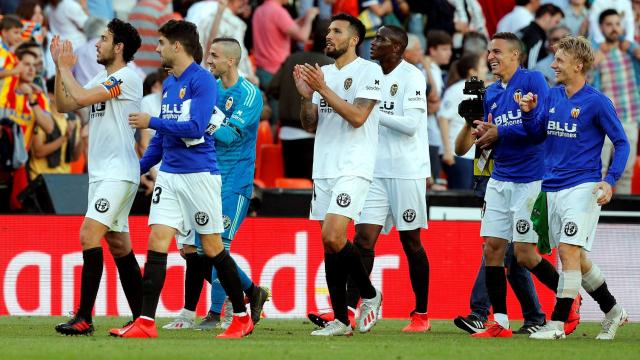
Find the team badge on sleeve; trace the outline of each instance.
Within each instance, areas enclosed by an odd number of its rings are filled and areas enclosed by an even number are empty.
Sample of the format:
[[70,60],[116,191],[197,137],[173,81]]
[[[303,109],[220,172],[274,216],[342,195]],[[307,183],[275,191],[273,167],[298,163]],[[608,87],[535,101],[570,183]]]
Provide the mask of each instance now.
[[346,79],[345,78],[344,85],[344,90],[348,90],[351,86],[353,81],[351,77],[350,77]]
[[122,80],[119,80],[112,76],[111,76],[104,82],[102,84],[109,93],[111,98],[115,98],[121,94],[121,88]]
[[574,107],[571,111],[571,117],[575,119],[579,116],[580,112],[580,108],[576,107]]
[[182,87],[179,92],[179,98],[182,99],[183,99],[186,94],[186,85]]
[[515,102],[519,103],[522,98],[522,90],[519,89],[514,92],[513,98]]

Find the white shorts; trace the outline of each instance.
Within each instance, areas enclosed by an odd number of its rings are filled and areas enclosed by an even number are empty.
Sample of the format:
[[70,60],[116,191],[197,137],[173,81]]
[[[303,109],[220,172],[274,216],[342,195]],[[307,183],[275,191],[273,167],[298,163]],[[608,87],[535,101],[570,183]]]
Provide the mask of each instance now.
[[109,231],[118,232],[128,232],[128,217],[138,189],[138,184],[133,182],[118,180],[102,180],[89,183],[88,196],[88,208],[85,216],[101,223],[109,228]]
[[360,218],[357,223],[364,224],[373,224],[383,226],[382,233],[387,235],[394,225],[398,231],[404,231],[427,227],[426,181],[426,179],[406,179],[374,178],[369,190]]
[[221,193],[221,176],[206,172],[182,174],[176,174],[159,171],[157,177],[154,190],[152,194],[152,200],[148,225],[159,224],[166,225],[176,229],[180,235],[185,235],[192,229],[202,234],[222,233],[224,230],[222,214]]
[[482,212],[481,233],[481,237],[494,237],[516,242],[537,243],[538,237],[533,229],[533,225],[530,219],[534,204],[541,188],[541,181],[536,181],[528,183],[516,183],[499,181],[491,178],[488,183]]
[[356,221],[359,219],[371,182],[371,181],[361,177],[355,176],[344,176],[339,178],[319,179],[314,179],[313,192],[311,203],[310,219],[315,220],[324,221],[325,217],[327,213],[342,215]]
[[578,185],[574,187],[556,192],[547,192],[547,200],[548,212],[550,245],[555,248],[561,243],[569,244],[579,246],[585,250],[590,251],[593,243],[600,214],[601,208],[597,203],[597,198],[599,194],[593,194],[593,190],[596,185],[595,181]]

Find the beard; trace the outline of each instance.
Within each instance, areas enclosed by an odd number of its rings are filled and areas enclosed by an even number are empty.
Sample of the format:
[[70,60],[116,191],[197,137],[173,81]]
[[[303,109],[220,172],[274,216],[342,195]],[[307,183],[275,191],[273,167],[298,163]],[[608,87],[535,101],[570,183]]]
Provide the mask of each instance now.
[[109,57],[98,57],[97,59],[97,63],[106,67],[107,66],[111,65],[114,61],[115,58],[112,53],[111,55],[113,56]]
[[347,52],[348,48],[346,46],[342,48],[338,48],[338,47],[334,45],[333,50],[326,50],[326,55],[331,58],[336,59],[338,58]]

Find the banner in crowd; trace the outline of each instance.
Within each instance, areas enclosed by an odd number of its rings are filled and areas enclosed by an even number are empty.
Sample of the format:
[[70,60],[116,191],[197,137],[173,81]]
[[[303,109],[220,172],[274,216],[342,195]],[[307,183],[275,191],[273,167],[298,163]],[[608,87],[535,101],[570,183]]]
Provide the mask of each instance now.
[[[75,310],[79,301],[82,254],[78,234],[83,218],[76,216],[0,216],[0,236],[3,246],[0,252],[0,315],[63,315]],[[270,288],[274,297],[265,306],[265,316],[276,318],[304,318],[308,312],[329,307],[329,298],[325,278],[320,228],[317,222],[295,218],[247,218],[232,243],[232,253],[236,261],[256,283]],[[474,221],[432,221],[421,236],[430,262],[429,311],[431,318],[449,319],[469,313],[469,297],[481,262],[482,240],[479,236],[479,223]],[[372,277],[374,286],[382,290],[384,297],[382,315],[387,318],[407,318],[414,304],[407,264],[397,231],[385,236],[381,236],[376,247],[376,258]],[[120,286],[115,265],[105,245],[105,268],[95,307],[96,315],[130,315],[124,294]],[[158,310],[158,316],[173,316],[182,308],[185,263],[172,242],[168,258],[168,271]],[[130,217],[131,240],[139,263],[144,266],[149,231],[146,217]],[[553,294],[536,282],[543,309],[550,315],[554,300]],[[637,270],[632,273],[633,285],[624,296],[636,302],[640,299]],[[509,290],[509,311],[512,319],[521,319],[521,311],[513,293]],[[619,261],[631,263],[638,258],[637,242],[633,249],[621,250]],[[204,290],[197,309],[199,314],[205,314],[209,301]],[[617,248],[603,244],[602,250],[619,253]],[[615,290],[622,286],[616,279],[609,284]],[[609,262],[600,265],[606,273]],[[631,315],[639,309],[627,307]],[[353,227],[348,236],[353,239]],[[555,257],[549,257],[549,261],[555,262]]]

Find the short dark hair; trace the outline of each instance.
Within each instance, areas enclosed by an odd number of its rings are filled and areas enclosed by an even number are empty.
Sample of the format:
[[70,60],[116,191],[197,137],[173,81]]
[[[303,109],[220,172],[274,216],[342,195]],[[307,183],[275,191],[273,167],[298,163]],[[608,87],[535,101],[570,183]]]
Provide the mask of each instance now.
[[37,43],[33,41],[29,41],[29,42],[22,43],[15,49],[15,53],[18,58],[21,58],[21,54],[22,54],[26,52],[30,52],[37,57],[39,56],[34,52],[30,50],[30,49],[34,47],[38,47],[42,49],[40,45]]
[[123,51],[123,60],[128,63],[133,60],[135,54],[141,45],[141,38],[137,30],[129,23],[124,22],[115,17],[107,25],[108,30],[113,34],[113,44],[115,45],[121,42],[124,46]]
[[19,60],[22,60],[25,55],[29,55],[35,57],[33,58],[38,58],[38,55],[35,53],[29,50],[24,50],[19,53],[16,53],[16,55]]
[[23,26],[21,21],[19,17],[13,14],[9,14],[2,17],[0,21],[0,31],[7,30],[15,28],[22,28]]
[[521,40],[520,40],[516,34],[509,32],[502,32],[494,34],[491,40],[501,39],[507,41],[511,46],[517,50],[522,54],[524,53],[524,45]]
[[564,12],[558,7],[552,4],[547,3],[547,4],[542,5],[536,10],[535,17],[537,19],[542,17],[547,14],[554,16],[560,13],[561,17],[564,17]]
[[177,20],[173,19],[168,21],[159,28],[158,32],[172,43],[179,42],[185,50],[186,52],[197,60],[198,56],[198,49],[200,54],[199,56],[200,62],[202,59],[202,47],[199,41],[199,36],[197,28],[195,24],[182,20]]
[[600,13],[598,20],[599,20],[599,25],[602,25],[606,18],[606,17],[614,15],[621,15],[614,9],[606,9]]
[[405,50],[408,44],[408,37],[406,31],[402,28],[398,26],[392,25],[384,25],[385,28],[389,29],[393,33],[394,37],[398,40],[401,47],[400,51],[401,51],[402,54]]
[[515,3],[515,5],[520,6],[524,6],[528,5],[531,1],[532,0],[516,0]]
[[340,13],[331,17],[330,21],[345,21],[349,22],[349,27],[355,32],[358,37],[358,41],[357,46],[358,46],[364,41],[366,31],[365,27],[361,21],[357,18],[351,15],[344,13]]
[[442,30],[432,30],[427,33],[427,51],[432,48],[436,48],[442,45],[452,45],[452,38],[450,34]]

